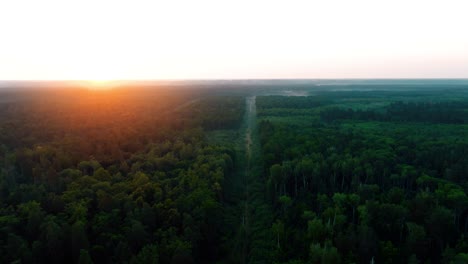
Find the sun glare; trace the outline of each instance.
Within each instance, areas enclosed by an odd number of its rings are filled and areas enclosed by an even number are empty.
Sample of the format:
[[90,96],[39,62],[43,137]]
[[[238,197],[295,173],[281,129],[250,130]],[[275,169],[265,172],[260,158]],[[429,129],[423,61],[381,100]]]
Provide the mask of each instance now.
[[115,82],[114,80],[110,80],[98,79],[96,80],[89,80],[88,83],[88,89],[93,90],[109,90],[113,88],[115,84]]

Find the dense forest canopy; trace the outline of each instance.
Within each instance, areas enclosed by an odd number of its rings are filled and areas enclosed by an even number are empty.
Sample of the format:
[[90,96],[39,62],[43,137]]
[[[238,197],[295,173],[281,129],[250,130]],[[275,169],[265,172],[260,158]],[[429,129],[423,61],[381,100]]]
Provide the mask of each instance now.
[[235,127],[241,122],[243,107],[243,98],[225,97],[215,100],[208,98],[200,99],[200,92],[163,90],[74,91],[54,90],[21,92],[5,95],[15,99],[1,104],[0,135],[0,161],[2,168],[0,176],[1,228],[0,250],[3,264],[18,260],[22,262],[38,262],[71,263],[91,258],[96,263],[132,261],[138,263],[151,259],[165,263],[175,260],[181,263],[192,260],[209,261],[218,257],[217,248],[221,238],[222,188],[225,175],[232,173],[234,154],[230,146],[208,145],[204,129]]
[[468,258],[468,89],[462,85],[420,85],[361,84],[319,86],[284,81],[273,84],[198,83],[194,86],[148,87],[125,87],[113,90],[93,91],[82,89],[0,89],[0,263],[372,263],[467,263]]
[[[379,91],[351,93],[347,91],[307,98],[271,96],[257,98],[260,118],[259,130],[262,147],[267,196],[275,211],[275,223],[271,229],[279,234],[275,258],[281,262],[296,259],[298,263],[368,263],[372,260],[378,263],[467,263],[468,242],[465,237],[468,230],[468,104],[467,97],[445,96],[440,93],[437,99],[432,96],[422,97],[411,97],[412,93],[381,97]],[[329,101],[315,100],[320,97]]]

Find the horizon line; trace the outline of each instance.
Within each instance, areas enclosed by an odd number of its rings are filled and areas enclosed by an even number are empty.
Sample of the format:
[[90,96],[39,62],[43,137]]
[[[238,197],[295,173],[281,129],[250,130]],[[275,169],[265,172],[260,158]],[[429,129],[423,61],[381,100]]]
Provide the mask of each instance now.
[[166,78],[144,79],[111,79],[107,80],[79,79],[28,79],[24,80],[20,79],[0,79],[0,82],[96,82],[96,83],[100,82],[104,83],[113,82],[121,82],[126,81],[131,82],[138,81],[142,82],[163,81],[246,81],[251,80],[255,81],[258,80],[262,81],[275,80],[468,80],[468,77],[350,77],[338,77],[336,78]]

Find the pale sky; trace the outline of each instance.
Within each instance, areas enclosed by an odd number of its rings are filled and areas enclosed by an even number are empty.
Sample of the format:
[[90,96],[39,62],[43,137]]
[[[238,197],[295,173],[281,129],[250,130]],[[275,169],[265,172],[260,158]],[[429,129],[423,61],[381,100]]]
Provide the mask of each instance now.
[[306,1],[242,0],[226,1],[218,0],[162,1],[36,0],[0,0],[0,80],[82,79],[87,80],[138,79],[222,79],[257,78],[468,78],[468,0],[388,0],[312,0]]

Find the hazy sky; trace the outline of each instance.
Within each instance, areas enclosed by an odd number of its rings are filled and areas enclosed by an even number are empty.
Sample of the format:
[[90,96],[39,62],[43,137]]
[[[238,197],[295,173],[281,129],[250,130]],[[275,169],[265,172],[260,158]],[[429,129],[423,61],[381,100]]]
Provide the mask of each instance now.
[[127,1],[1,0],[0,5],[0,79],[122,79],[287,78],[468,78],[468,0],[437,0],[362,0],[254,1],[191,0],[187,1]]

